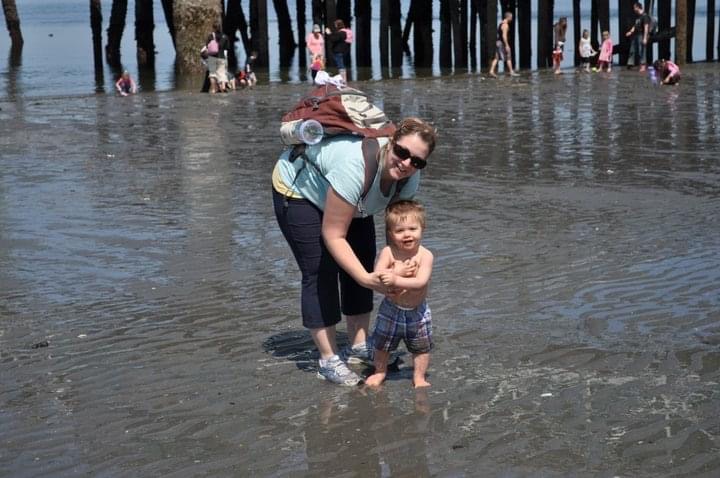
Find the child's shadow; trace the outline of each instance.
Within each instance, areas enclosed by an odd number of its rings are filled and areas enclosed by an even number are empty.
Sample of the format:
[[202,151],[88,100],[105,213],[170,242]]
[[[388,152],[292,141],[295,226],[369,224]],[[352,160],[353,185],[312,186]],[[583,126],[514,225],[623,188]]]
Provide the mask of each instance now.
[[[309,331],[305,329],[292,330],[271,335],[262,344],[263,350],[273,356],[294,362],[298,369],[308,372],[317,372],[318,368],[319,353],[315,346]],[[400,365],[403,361],[400,354],[393,356],[387,370],[393,375],[400,371]],[[337,346],[342,349],[348,344],[347,334],[343,332],[337,332]],[[352,366],[361,368],[363,377],[371,374],[374,370],[372,366],[356,365]],[[387,379],[396,379],[389,374]]]

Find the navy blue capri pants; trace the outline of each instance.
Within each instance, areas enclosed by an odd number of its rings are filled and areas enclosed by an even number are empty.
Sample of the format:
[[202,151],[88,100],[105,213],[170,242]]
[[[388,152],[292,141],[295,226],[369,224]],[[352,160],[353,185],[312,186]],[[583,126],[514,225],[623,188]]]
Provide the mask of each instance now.
[[[275,214],[282,233],[290,246],[302,275],[301,303],[303,326],[310,329],[334,326],[341,321],[340,311],[347,316],[372,312],[373,303],[373,291],[359,285],[343,270],[337,264],[325,245],[322,236],[322,226],[323,212],[308,200],[287,198],[273,189],[273,199]],[[376,240],[373,216],[352,219],[346,238],[357,257],[368,272],[372,271],[376,254]],[[338,292],[338,280],[341,286]]]

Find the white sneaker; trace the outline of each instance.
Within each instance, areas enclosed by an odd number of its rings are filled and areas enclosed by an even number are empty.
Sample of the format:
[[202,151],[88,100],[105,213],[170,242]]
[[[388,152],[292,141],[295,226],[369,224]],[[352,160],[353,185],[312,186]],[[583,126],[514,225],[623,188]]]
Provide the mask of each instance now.
[[354,372],[348,368],[346,364],[336,355],[334,355],[327,360],[319,359],[319,365],[318,376],[333,383],[346,386],[355,386],[362,383],[362,379]]
[[373,352],[372,348],[368,346],[367,342],[353,346],[347,345],[340,350],[340,359],[349,364],[358,364],[373,365]]

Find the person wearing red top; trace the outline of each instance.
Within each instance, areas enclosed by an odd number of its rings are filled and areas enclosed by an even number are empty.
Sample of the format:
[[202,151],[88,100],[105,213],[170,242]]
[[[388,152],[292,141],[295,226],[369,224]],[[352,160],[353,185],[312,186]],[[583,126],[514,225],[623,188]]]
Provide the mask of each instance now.
[[137,92],[137,88],[136,84],[132,78],[127,70],[125,70],[115,84],[117,90],[121,96],[127,96],[130,94],[134,94]]

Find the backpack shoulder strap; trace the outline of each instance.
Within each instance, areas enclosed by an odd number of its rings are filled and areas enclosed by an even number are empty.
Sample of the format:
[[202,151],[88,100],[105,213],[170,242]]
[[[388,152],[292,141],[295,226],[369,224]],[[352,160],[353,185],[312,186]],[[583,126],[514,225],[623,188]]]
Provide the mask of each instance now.
[[[361,196],[364,199],[371,187],[379,166],[379,154],[380,146],[377,138],[364,138],[362,141],[362,151],[365,164],[365,175],[363,187],[363,192]],[[397,182],[394,194],[389,203],[395,202],[399,199],[399,195],[402,189],[407,183],[409,179],[408,177]]]
[[365,164],[365,176],[363,186],[363,191],[360,198],[365,198],[371,187],[379,166],[379,160],[378,156],[380,147],[377,138],[364,138],[361,145],[363,157]]

